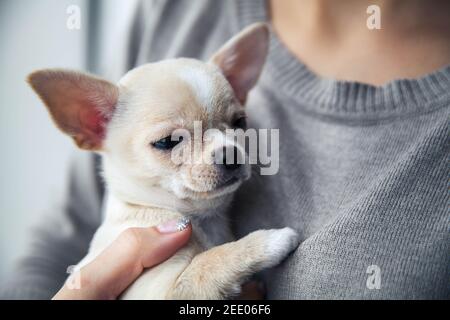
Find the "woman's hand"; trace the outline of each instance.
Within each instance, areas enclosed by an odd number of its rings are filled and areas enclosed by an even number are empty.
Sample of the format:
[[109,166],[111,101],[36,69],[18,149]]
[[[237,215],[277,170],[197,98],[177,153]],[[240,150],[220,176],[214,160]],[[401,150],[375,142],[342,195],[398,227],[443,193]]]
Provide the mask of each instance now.
[[173,221],[159,227],[143,228],[131,228],[126,230],[94,260],[71,276],[71,280],[76,277],[79,285],[75,289],[67,282],[52,299],[86,299],[90,300],[101,299],[116,299],[146,268],[150,268],[164,261],[170,257],[179,249],[187,243],[192,231],[190,223]]

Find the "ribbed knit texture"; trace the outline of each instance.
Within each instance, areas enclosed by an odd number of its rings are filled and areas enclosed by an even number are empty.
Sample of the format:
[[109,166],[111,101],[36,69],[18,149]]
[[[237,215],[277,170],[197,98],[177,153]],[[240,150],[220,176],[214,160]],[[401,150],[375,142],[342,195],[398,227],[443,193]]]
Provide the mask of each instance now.
[[[239,190],[230,213],[236,235],[242,236],[255,229],[290,226],[299,232],[302,242],[298,249],[280,266],[262,273],[267,285],[269,299],[351,299],[450,298],[450,214],[449,210],[450,144],[450,66],[418,79],[398,80],[379,87],[359,83],[320,78],[294,57],[272,32],[270,51],[266,66],[258,85],[250,94],[247,107],[251,127],[280,129],[280,166],[278,174],[271,176],[255,176]],[[170,57],[183,56],[206,59],[231,36],[250,23],[268,19],[264,0],[230,0],[224,1],[188,0],[147,2],[140,10],[130,38],[128,61],[139,64]],[[35,241],[44,244],[33,249],[17,268],[8,285],[3,287],[4,297],[49,298],[62,283],[66,266],[79,259],[100,219],[97,189],[89,174],[94,167],[94,162],[82,160],[75,168],[63,210],[53,212],[59,224],[44,220]],[[367,271],[373,264],[379,268],[380,288],[376,289],[366,285],[370,275]]]

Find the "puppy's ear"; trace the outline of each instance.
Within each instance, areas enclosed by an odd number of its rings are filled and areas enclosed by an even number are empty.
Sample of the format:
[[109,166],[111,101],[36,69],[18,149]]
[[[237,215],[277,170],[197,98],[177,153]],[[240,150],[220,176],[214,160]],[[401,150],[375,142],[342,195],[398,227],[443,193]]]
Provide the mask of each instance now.
[[90,150],[100,150],[102,146],[102,141],[105,135],[106,125],[111,118],[118,99],[118,88],[113,84],[101,79],[85,74],[71,71],[55,69],[48,69],[34,72],[28,76],[28,82],[44,102],[57,126],[65,133],[71,136],[80,148]]
[[239,101],[244,105],[248,93],[256,83],[258,79],[264,64],[267,55],[269,42],[269,31],[266,23],[257,23],[251,25],[232,38],[220,49],[213,56],[209,61],[218,66],[231,85]]

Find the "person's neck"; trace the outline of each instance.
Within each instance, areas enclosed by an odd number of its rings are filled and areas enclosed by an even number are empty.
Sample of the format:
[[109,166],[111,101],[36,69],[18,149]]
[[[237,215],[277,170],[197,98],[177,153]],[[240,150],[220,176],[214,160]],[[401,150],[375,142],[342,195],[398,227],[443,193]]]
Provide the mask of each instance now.
[[[450,1],[394,0],[377,1],[353,0],[340,1],[330,0],[271,0],[271,19],[275,31],[291,52],[306,64],[311,70],[324,77],[352,81],[356,81],[378,85],[400,78],[416,78],[432,72],[450,63]],[[373,4],[379,6],[381,14],[381,30],[370,30],[366,23],[369,16],[366,9]]]

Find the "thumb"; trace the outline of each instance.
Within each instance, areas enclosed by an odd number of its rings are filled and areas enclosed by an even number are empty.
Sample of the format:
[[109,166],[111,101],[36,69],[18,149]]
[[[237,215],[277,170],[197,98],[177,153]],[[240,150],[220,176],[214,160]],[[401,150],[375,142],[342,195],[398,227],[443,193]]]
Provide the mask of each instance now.
[[[152,267],[162,262],[170,257],[179,249],[186,244],[190,237],[192,231],[190,223],[186,217],[181,219],[172,221],[156,227],[146,228],[130,228],[121,233],[118,238],[90,263],[77,272],[80,279],[80,288],[70,290],[65,286],[54,298],[79,299],[115,299],[142,273],[144,269]],[[72,297],[64,297],[68,290],[72,291]],[[62,290],[63,295],[58,297]]]

